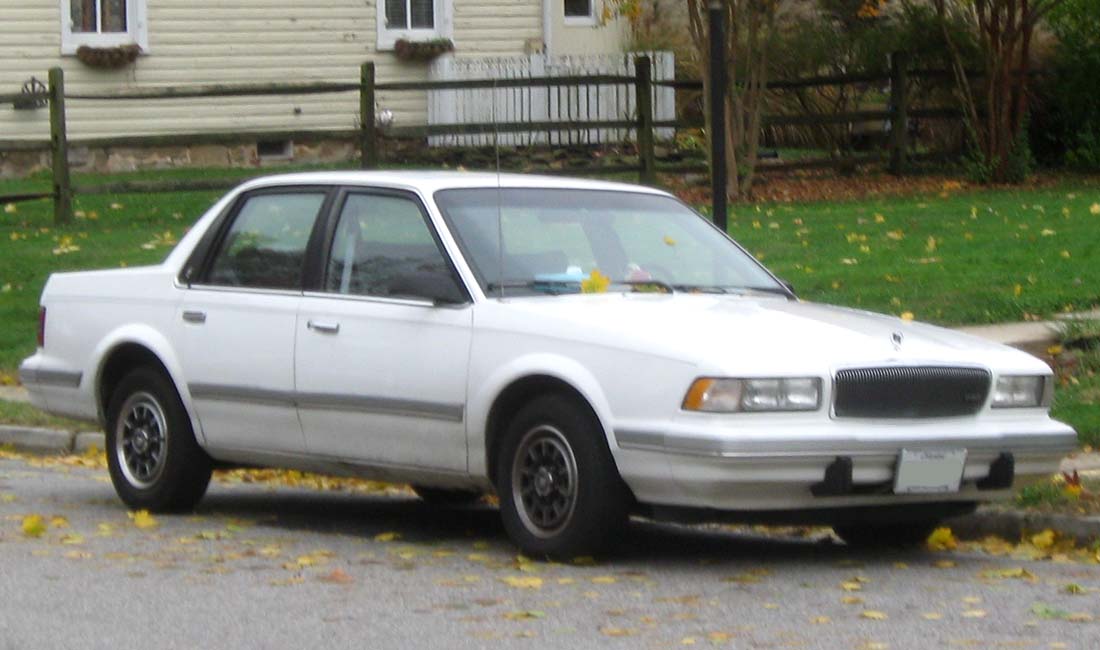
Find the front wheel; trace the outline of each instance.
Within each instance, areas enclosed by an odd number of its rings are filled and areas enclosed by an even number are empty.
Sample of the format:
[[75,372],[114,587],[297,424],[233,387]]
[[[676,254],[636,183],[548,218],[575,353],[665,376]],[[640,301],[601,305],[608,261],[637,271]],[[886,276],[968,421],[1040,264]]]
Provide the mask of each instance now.
[[132,508],[154,511],[184,511],[192,509],[206,492],[212,472],[212,461],[196,442],[189,418],[173,385],[161,372],[148,368],[141,368],[131,372],[122,379],[110,400],[107,415],[106,446],[109,473],[117,493],[123,502]]
[[525,554],[542,557],[567,558],[598,553],[608,548],[627,521],[631,499],[629,491],[619,475],[610,453],[602,427],[588,409],[561,395],[546,395],[533,400],[522,408],[508,425],[497,459],[496,480],[503,523],[508,534]]

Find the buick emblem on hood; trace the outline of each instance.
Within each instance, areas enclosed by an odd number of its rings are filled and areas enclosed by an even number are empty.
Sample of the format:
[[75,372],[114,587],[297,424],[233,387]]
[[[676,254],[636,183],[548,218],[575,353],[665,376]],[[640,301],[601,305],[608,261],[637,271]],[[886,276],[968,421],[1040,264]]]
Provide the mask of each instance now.
[[901,332],[896,331],[892,333],[891,339],[895,350],[900,350],[904,337]]

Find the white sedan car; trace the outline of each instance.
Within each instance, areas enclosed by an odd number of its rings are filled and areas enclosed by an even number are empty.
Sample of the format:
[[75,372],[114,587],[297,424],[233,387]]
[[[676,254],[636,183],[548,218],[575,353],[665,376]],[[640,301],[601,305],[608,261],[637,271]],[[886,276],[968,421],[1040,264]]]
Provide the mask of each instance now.
[[821,522],[853,543],[919,541],[938,520],[1009,493],[1015,481],[1051,473],[1076,441],[1074,430],[1049,418],[1052,376],[1047,365],[1022,352],[940,328],[865,312],[805,302],[723,233],[671,195],[646,187],[530,176],[463,173],[350,172],[281,175],[245,183],[214,204],[160,266],[52,275],[42,295],[39,349],[19,370],[36,404],[49,412],[99,422],[106,430],[110,474],[120,498],[131,507],[162,511],[190,510],[203,495],[215,464],[275,466],[409,482],[426,500],[455,503],[495,491],[507,532],[526,554],[565,557],[607,549],[631,514],[670,519]]

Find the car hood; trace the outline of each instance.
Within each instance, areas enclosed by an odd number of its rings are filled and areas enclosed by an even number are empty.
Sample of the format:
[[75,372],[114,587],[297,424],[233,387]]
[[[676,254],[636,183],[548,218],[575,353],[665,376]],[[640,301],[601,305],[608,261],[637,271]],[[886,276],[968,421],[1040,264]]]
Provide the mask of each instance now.
[[481,322],[492,329],[516,331],[575,341],[580,344],[626,349],[691,362],[709,371],[762,374],[829,373],[839,368],[875,364],[895,365],[942,364],[986,367],[998,372],[1047,374],[1050,369],[1038,359],[1009,347],[955,331],[875,313],[774,297],[698,294],[607,293],[602,295],[576,294],[548,297],[514,298],[493,302],[493,316]]

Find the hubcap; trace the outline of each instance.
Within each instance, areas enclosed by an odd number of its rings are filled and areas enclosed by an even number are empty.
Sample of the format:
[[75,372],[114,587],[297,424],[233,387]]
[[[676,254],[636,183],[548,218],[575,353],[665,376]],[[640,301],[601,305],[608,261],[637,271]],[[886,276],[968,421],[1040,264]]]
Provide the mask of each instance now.
[[576,463],[572,450],[564,436],[558,429],[548,425],[539,425],[525,434],[519,446],[513,462],[512,479],[513,500],[524,526],[534,535],[544,538],[550,537],[561,531],[570,521],[577,502],[577,474]]
[[167,449],[167,429],[163,411],[153,395],[143,392],[133,394],[124,404],[115,434],[115,453],[121,471],[129,483],[140,488],[146,488],[152,485],[163,471]]

